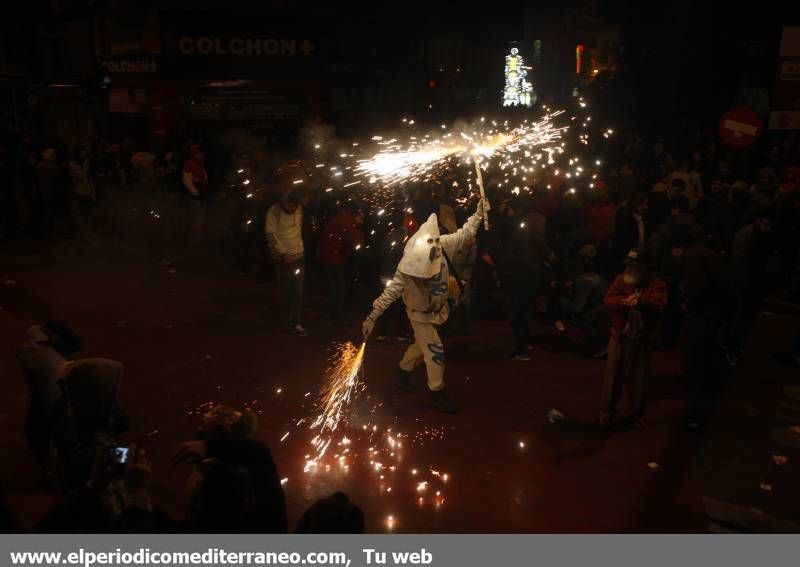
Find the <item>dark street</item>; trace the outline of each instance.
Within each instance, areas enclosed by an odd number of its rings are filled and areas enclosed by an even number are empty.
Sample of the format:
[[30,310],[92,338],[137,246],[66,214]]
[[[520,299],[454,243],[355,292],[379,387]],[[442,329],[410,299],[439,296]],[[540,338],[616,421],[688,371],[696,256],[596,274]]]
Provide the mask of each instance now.
[[[169,465],[174,445],[192,437],[205,404],[220,403],[255,409],[261,421],[257,437],[272,449],[287,494],[290,526],[313,500],[341,489],[364,509],[369,532],[387,532],[391,515],[395,532],[692,532],[706,530],[698,456],[699,436],[682,428],[684,396],[676,353],[656,353],[647,413],[648,431],[600,430],[596,421],[603,362],[577,356],[570,340],[541,325],[534,334],[538,347],[530,363],[508,360],[510,331],[505,323],[476,321],[472,337],[448,341],[447,381],[463,410],[456,416],[445,416],[429,407],[421,369],[415,373],[416,392],[399,399],[385,394],[387,382],[403,347],[369,343],[365,363],[367,389],[356,402],[357,414],[342,434],[352,439],[352,458],[347,473],[335,466],[330,471],[302,472],[310,434],[294,423],[312,413],[311,401],[321,383],[330,344],[357,336],[357,329],[336,329],[312,312],[308,337],[296,337],[281,330],[274,320],[274,287],[246,278],[201,270],[173,275],[140,260],[90,252],[82,253],[8,255],[2,261],[18,266],[2,273],[2,372],[8,389],[1,408],[3,455],[15,455],[0,477],[14,516],[28,529],[53,502],[52,493],[34,488],[35,466],[21,431],[26,404],[25,390],[13,354],[27,325],[46,319],[69,320],[86,341],[82,356],[114,357],[126,366],[121,398],[133,425],[122,441],[142,445],[152,456],[154,473],[153,498],[174,515],[182,512],[187,467]],[[391,458],[385,432],[389,430],[403,441]],[[554,407],[566,417],[551,424],[545,415]],[[371,436],[363,432],[366,425],[378,427]],[[379,471],[370,461],[384,465]]]

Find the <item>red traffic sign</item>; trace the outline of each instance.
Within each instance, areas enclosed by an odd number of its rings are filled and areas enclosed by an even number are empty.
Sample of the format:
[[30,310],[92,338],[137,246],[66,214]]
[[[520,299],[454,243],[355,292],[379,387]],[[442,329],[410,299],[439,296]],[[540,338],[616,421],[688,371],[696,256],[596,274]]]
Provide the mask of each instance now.
[[722,118],[720,122],[720,136],[723,142],[728,146],[732,148],[743,148],[749,146],[757,140],[763,129],[763,125],[762,121],[756,112],[747,107],[737,107],[727,112]]

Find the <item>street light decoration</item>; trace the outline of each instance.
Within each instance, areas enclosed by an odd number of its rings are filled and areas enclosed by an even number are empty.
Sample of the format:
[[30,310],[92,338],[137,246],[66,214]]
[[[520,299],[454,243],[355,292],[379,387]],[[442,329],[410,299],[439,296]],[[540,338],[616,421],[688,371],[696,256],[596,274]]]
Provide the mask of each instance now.
[[505,66],[504,70],[505,78],[505,86],[503,92],[503,106],[523,106],[530,107],[535,101],[535,95],[532,85],[526,78],[531,67],[525,65],[524,60],[517,47],[511,47],[509,54],[505,58]]

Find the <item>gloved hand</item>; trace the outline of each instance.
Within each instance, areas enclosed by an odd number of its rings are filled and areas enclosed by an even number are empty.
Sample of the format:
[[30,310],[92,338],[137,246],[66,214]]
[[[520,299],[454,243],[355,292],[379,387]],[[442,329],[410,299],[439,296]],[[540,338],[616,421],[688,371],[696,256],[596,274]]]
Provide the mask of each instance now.
[[374,328],[375,324],[371,319],[365,319],[362,325],[362,332],[365,342],[369,336],[372,332]]

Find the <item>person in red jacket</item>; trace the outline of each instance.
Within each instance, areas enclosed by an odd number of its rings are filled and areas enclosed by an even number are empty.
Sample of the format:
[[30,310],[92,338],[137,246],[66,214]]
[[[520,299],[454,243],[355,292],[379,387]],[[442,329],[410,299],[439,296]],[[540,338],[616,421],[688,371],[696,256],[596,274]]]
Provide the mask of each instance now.
[[598,250],[606,251],[609,245],[611,224],[616,211],[616,206],[610,201],[608,187],[606,183],[602,181],[596,181],[591,203],[586,209],[586,224],[594,239]]
[[343,207],[329,222],[321,233],[318,244],[316,258],[325,268],[329,286],[332,317],[334,324],[339,325],[345,324],[346,271],[346,259],[362,247],[364,240],[364,235],[360,228],[364,220],[364,213],[355,202],[348,201]]
[[623,389],[627,387],[630,409],[624,421],[638,430],[644,429],[645,387],[653,343],[652,338],[667,302],[666,284],[654,275],[654,266],[647,251],[631,250],[625,258],[625,271],[616,277],[605,297],[604,304],[611,314],[612,322],[602,393],[601,425],[608,427],[612,423]]

